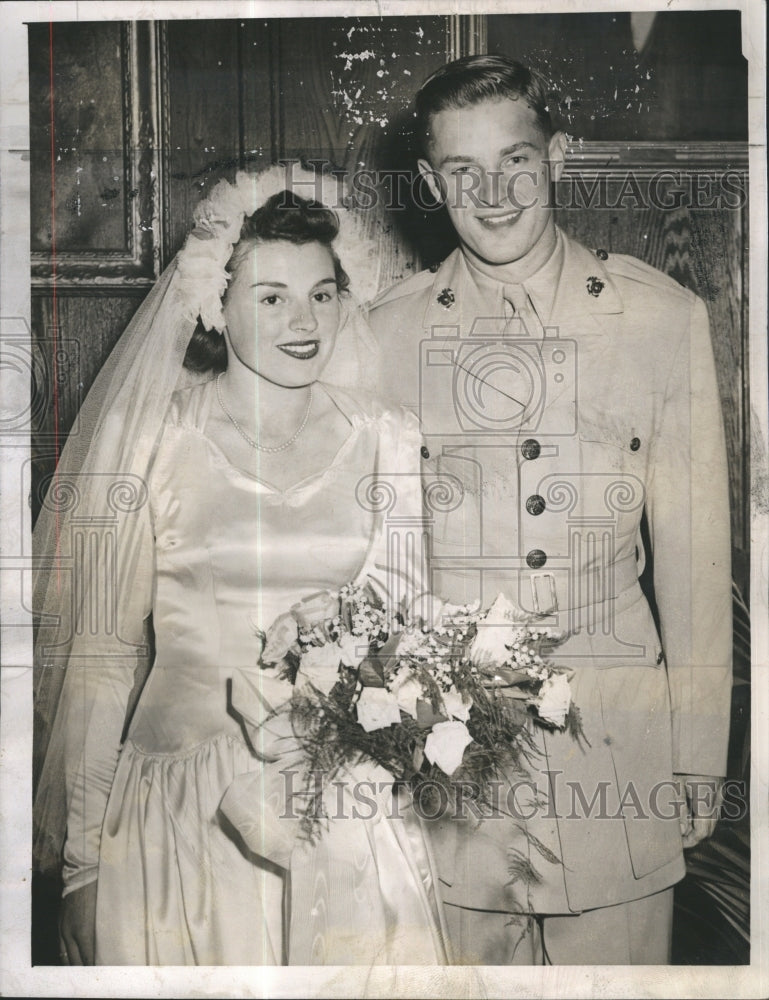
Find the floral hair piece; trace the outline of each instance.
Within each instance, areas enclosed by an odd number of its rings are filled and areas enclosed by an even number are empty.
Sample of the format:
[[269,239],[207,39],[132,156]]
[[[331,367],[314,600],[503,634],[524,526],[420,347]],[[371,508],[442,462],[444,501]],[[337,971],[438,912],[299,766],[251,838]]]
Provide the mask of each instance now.
[[222,301],[230,277],[226,265],[239,238],[244,219],[252,214],[272,196],[286,189],[311,200],[319,201],[336,212],[339,222],[339,233],[334,242],[334,247],[351,281],[352,288],[358,301],[366,301],[376,294],[378,286],[378,259],[374,242],[364,235],[361,214],[351,207],[343,184],[336,177],[296,168],[290,163],[283,166],[273,166],[259,173],[238,172],[234,184],[224,180],[217,183],[208,196],[197,205],[194,214],[195,224],[177,258],[179,290],[185,315],[194,323],[199,318],[205,328],[223,332],[225,325]]

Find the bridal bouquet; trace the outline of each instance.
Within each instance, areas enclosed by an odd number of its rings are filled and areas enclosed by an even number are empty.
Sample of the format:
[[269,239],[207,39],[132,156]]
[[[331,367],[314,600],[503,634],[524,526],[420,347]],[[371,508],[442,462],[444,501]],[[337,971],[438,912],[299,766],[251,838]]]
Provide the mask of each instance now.
[[421,598],[417,608],[392,620],[372,589],[348,583],[335,594],[326,592],[312,596],[279,617],[264,637],[260,665],[276,669],[293,684],[293,696],[279,712],[287,712],[295,738],[304,755],[307,775],[302,813],[303,829],[313,838],[322,815],[322,790],[345,767],[365,758],[385,768],[396,782],[408,783],[415,796],[440,790],[445,797],[460,792],[483,800],[490,782],[512,772],[522,774],[535,749],[531,726],[570,731],[578,739],[581,729],[578,711],[571,701],[569,671],[552,666],[547,655],[567,636],[552,633],[537,616],[528,615],[500,594],[489,609],[451,605],[430,596]]

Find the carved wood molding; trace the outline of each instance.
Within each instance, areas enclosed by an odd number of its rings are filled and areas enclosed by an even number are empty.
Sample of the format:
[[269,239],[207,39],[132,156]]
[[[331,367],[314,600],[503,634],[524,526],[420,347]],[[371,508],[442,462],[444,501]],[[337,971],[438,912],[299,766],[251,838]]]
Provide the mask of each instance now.
[[156,211],[159,216],[156,255],[160,272],[167,265],[166,254],[171,243],[169,207],[170,202],[168,161],[171,124],[170,94],[168,77],[169,69],[167,27],[165,21],[157,21],[154,26],[154,45],[153,80],[157,114],[158,180],[159,204]]
[[683,173],[707,173],[731,171],[748,173],[748,144],[740,142],[616,141],[588,141],[570,140],[568,147],[565,173],[588,175],[615,175],[619,177],[631,169],[638,177],[654,175],[662,171],[679,171]]
[[[594,175],[622,175],[622,171],[632,170],[638,178],[652,176],[667,169],[699,173],[733,171],[748,174],[748,142],[621,141],[617,140],[602,141],[571,139],[565,175],[581,174],[587,177]],[[485,14],[473,15],[450,15],[446,17],[446,61],[470,55],[485,54],[488,50],[488,20]]]
[[92,290],[146,288],[152,285],[159,275],[159,254],[162,243],[159,220],[161,207],[162,171],[158,147],[161,143],[159,124],[160,98],[158,58],[155,23],[146,21],[121,24],[121,60],[124,71],[122,85],[123,136],[122,179],[125,244],[121,249],[61,249],[56,253],[55,268],[51,252],[33,251],[31,255],[32,292],[50,291],[55,284],[57,290],[76,289],[87,294]]
[[447,62],[465,56],[483,54],[487,52],[487,20],[486,15],[448,15],[446,19],[446,56]]

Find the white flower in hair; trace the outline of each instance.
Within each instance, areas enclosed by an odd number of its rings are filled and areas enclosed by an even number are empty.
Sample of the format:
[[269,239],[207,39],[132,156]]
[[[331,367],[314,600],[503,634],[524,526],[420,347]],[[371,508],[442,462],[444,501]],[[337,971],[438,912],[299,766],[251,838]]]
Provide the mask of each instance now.
[[243,222],[272,196],[289,189],[304,199],[318,201],[336,212],[340,231],[333,244],[351,281],[352,290],[360,302],[372,298],[377,291],[379,260],[374,243],[364,235],[361,214],[350,208],[346,189],[338,177],[296,168],[293,163],[281,166],[273,166],[259,173],[237,172],[234,185],[225,180],[217,183],[208,196],[197,205],[194,214],[195,225],[178,256],[179,290],[185,315],[194,323],[199,316],[205,328],[223,332],[225,324],[221,301],[230,277],[226,269],[233,247],[239,240]]
[[209,196],[198,204],[194,212],[195,228],[194,235],[208,233],[214,238],[233,244],[238,240],[244,216],[248,209],[238,185],[234,186],[222,179],[212,190]]

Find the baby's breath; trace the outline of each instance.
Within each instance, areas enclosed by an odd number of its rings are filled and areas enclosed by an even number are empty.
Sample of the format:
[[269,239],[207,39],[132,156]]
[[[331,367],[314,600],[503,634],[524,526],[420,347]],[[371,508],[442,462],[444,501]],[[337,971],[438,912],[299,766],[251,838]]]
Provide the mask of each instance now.
[[[407,782],[415,793],[426,784],[442,783],[450,795],[470,781],[482,799],[492,782],[510,773],[525,773],[527,763],[536,753],[531,724],[538,721],[537,706],[542,687],[561,671],[548,660],[549,653],[565,636],[555,637],[536,620],[511,624],[508,638],[496,644],[491,664],[479,656],[473,645],[481,636],[487,614],[476,605],[444,606],[438,620],[429,623],[418,616],[397,618],[398,630],[391,632],[392,619],[375,591],[350,582],[338,591],[338,611],[325,620],[298,629],[298,660],[312,651],[315,664],[319,660],[315,647],[331,643],[339,646],[339,666],[335,684],[322,690],[312,685],[297,686],[288,710],[298,742],[305,752],[308,776],[322,771],[326,783],[333,780],[339,769],[365,758],[387,769],[396,780]],[[425,742],[436,723],[462,718],[470,739],[456,775],[448,775],[425,761]],[[400,721],[366,731],[357,719],[368,686],[384,688],[400,713]],[[569,731],[579,739],[579,714],[572,705],[568,719]],[[303,827],[312,836],[318,833],[317,819],[308,811]],[[313,803],[315,793],[308,784],[308,801]]]

